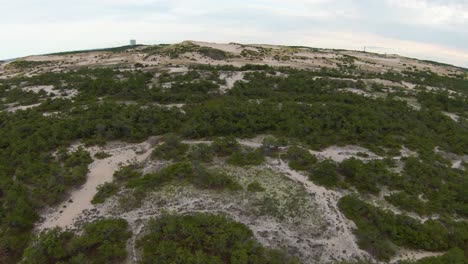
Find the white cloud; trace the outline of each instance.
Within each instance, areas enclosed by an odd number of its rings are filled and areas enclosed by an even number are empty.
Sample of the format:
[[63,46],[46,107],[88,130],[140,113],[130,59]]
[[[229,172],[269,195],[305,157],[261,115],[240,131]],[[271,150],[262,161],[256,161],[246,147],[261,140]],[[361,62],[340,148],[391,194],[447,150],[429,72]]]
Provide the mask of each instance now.
[[432,25],[448,25],[468,23],[468,2],[458,1],[439,1],[417,0],[387,0],[390,5],[402,9],[402,14],[405,15],[399,17],[405,19],[405,22],[412,23],[416,23]]

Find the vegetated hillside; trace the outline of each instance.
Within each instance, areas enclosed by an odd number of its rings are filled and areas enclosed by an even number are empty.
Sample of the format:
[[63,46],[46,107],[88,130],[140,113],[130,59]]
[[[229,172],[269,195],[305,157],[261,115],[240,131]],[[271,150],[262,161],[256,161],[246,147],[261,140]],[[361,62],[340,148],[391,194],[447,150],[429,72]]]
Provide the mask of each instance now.
[[466,166],[468,159],[468,70],[448,65],[388,55],[351,51],[265,45],[221,44],[187,41],[179,44],[127,47],[26,57],[0,64],[0,263],[414,263],[466,263],[468,254],[468,180]]

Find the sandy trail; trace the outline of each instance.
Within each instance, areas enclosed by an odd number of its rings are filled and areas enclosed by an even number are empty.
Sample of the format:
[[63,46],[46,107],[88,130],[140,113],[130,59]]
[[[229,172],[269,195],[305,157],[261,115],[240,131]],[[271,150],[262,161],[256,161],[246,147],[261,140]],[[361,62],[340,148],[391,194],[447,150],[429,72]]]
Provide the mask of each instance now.
[[59,206],[53,209],[52,212],[43,216],[46,220],[37,227],[38,230],[42,230],[57,227],[71,227],[75,218],[81,214],[85,210],[93,209],[94,207],[91,201],[97,191],[96,188],[101,184],[112,181],[114,172],[123,164],[127,164],[131,162],[140,162],[144,160],[150,155],[151,151],[150,144],[146,142],[139,144],[112,144],[103,149],[99,147],[92,147],[87,149],[92,156],[99,151],[105,151],[113,156],[101,160],[97,159],[90,165],[86,183],[80,188],[72,192],[69,201],[65,201]]

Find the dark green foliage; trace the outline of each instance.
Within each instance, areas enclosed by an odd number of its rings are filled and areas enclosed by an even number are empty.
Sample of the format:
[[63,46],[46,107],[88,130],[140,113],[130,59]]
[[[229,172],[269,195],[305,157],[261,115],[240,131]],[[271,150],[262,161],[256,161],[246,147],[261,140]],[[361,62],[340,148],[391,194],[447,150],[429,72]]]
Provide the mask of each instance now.
[[143,50],[143,51],[147,52],[151,54],[157,54],[169,56],[171,58],[177,58],[181,55],[188,52],[195,52],[212,59],[217,60],[224,60],[232,56],[227,52],[209,47],[204,47],[194,44],[190,42],[184,42],[184,43],[173,45],[167,46],[169,45],[161,45],[151,46]]
[[104,183],[104,184],[97,186],[97,192],[93,198],[91,202],[94,204],[104,203],[105,199],[117,193],[119,189],[118,185],[114,183]]
[[252,231],[242,224],[234,222],[222,216],[206,214],[195,214],[186,216],[164,215],[158,219],[151,220],[149,224],[148,234],[138,241],[138,246],[143,250],[143,258],[141,263],[156,263],[160,264],[171,263],[208,263],[212,264],[235,263],[277,264],[284,263],[300,263],[296,260],[288,257],[282,252],[265,248],[254,239]]
[[247,186],[247,190],[251,192],[261,192],[265,191],[265,188],[257,181],[255,181],[251,183]]
[[15,60],[8,65],[10,65],[17,68],[23,69],[28,68],[32,68],[38,66],[45,66],[54,62],[50,61],[35,61],[19,60]]
[[345,181],[349,183],[355,187],[359,192],[364,193],[378,194],[380,191],[380,185],[393,185],[393,180],[397,180],[396,177],[399,177],[390,172],[387,168],[387,164],[383,161],[377,160],[366,162],[360,160],[355,158],[350,158],[340,163],[339,168],[339,172],[345,177]]
[[384,211],[366,203],[353,196],[346,196],[339,201],[339,206],[347,218],[353,220],[357,226],[356,234],[358,238],[358,244],[364,249],[380,260],[388,260],[395,252],[392,244],[405,247],[430,251],[442,251],[447,250],[453,247],[459,247],[464,248],[468,239],[468,224],[465,222],[454,222],[447,220],[443,220],[439,221],[431,220],[422,223],[415,219],[404,215],[396,215],[388,211]]
[[177,137],[173,135],[169,135],[165,137],[165,142],[161,145],[160,145],[153,150],[152,155],[153,158],[157,158],[165,160],[169,160],[180,161],[184,159],[187,151],[189,147],[188,145],[181,143],[180,139]]
[[97,49],[84,50],[74,51],[68,51],[55,53],[49,54],[47,55],[68,55],[85,53],[98,52],[121,52],[125,51],[129,49],[132,49],[143,46],[141,45],[125,45],[127,46],[122,46],[109,48]]
[[212,146],[212,147],[214,151],[217,155],[222,157],[231,155],[232,154],[239,151],[241,148],[240,144],[237,141],[234,137],[224,137],[222,138],[218,138],[213,141]]
[[226,174],[215,171],[209,171],[201,164],[197,162],[189,163],[191,162],[178,162],[170,165],[155,173],[145,175],[141,178],[132,180],[128,183],[128,187],[147,189],[159,188],[165,184],[170,182],[177,181],[179,182],[184,181],[193,184],[198,187],[202,188],[217,189],[224,189],[237,190],[241,188],[239,184]]
[[128,224],[124,219],[106,219],[87,224],[84,228],[84,232],[80,237],[69,231],[63,231],[57,228],[43,232],[34,238],[24,253],[22,263],[26,264],[67,263],[73,264],[82,263],[98,264],[105,263],[123,263],[127,254],[125,246],[127,239],[131,237],[131,232],[127,230]]
[[[419,159],[411,157],[406,159],[404,170],[401,177],[394,178],[390,185],[393,188],[400,189],[404,192],[395,194],[386,199],[391,202],[408,210],[415,211],[423,215],[434,213],[457,214],[463,216],[467,216],[468,210],[468,198],[465,193],[468,187],[468,176],[467,172],[450,168],[450,164],[445,160],[439,156],[430,154],[428,155],[422,155]],[[420,194],[429,202],[424,202],[419,199]],[[410,200],[414,200],[407,203],[405,203]]]
[[232,165],[241,166],[250,166],[261,165],[264,161],[265,160],[262,152],[260,149],[253,150],[247,149],[244,150],[236,151],[227,159],[227,163]]
[[308,151],[307,150],[297,146],[293,146],[289,147],[285,155],[281,157],[289,161],[289,166],[294,169],[297,170],[307,171],[311,171],[313,166],[317,161],[317,158]]
[[214,154],[214,152],[213,147],[207,144],[198,144],[193,146],[192,146],[188,154],[189,159],[192,160],[200,161],[205,162],[211,162],[213,158]]
[[312,172],[309,176],[309,179],[321,185],[328,187],[333,187],[337,185],[339,180],[338,178],[337,171],[336,173],[337,166],[335,162],[331,160],[325,160],[320,162],[315,165]]

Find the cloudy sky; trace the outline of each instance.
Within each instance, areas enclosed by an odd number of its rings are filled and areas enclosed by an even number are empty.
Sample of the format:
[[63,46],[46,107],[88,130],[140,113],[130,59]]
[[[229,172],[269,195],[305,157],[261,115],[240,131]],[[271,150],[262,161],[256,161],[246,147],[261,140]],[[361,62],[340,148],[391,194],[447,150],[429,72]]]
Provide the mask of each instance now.
[[239,0],[235,1],[213,0],[84,0],[64,1],[60,0],[0,0],[0,59],[70,50],[98,48],[126,45],[130,39],[135,38],[140,43],[147,44],[172,43],[187,40],[199,40],[215,42],[264,43],[273,44],[300,45],[327,48],[338,48],[362,50],[365,45],[369,51],[384,53],[396,53],[417,58],[434,60],[468,67],[468,0]]

